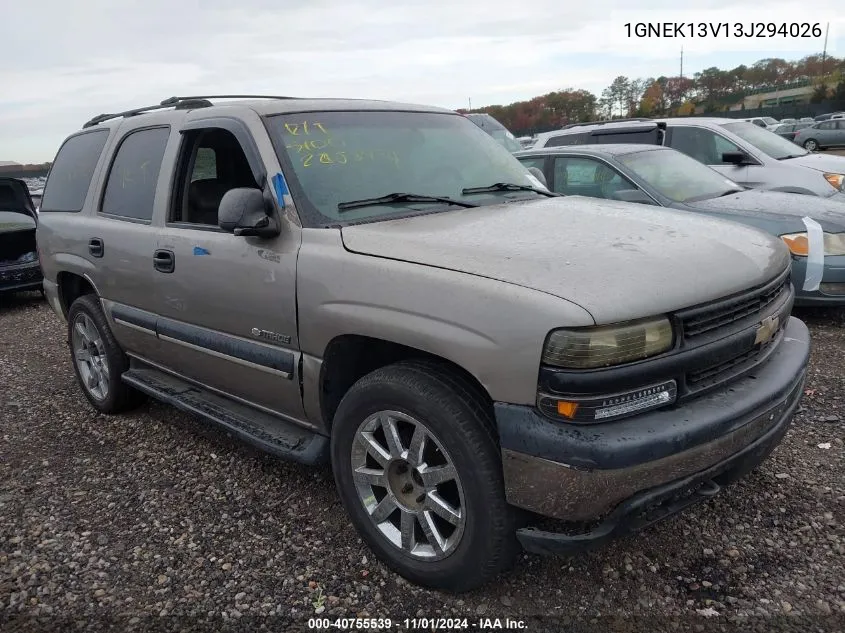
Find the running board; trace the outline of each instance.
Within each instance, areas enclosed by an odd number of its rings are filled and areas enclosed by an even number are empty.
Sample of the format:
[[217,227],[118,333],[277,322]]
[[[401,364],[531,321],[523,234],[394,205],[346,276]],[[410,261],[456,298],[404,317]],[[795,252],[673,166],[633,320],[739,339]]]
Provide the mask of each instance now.
[[310,465],[328,463],[329,438],[248,406],[237,403],[197,386],[153,368],[130,368],[122,376],[123,381],[142,392],[182,410],[196,415],[217,425],[242,440],[266,452],[282,458]]

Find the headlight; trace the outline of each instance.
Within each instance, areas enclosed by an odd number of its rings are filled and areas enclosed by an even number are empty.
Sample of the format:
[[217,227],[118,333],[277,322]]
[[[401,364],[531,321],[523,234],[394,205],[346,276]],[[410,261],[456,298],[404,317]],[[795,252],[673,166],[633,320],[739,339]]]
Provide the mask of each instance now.
[[[800,233],[788,234],[780,236],[794,256],[808,256],[808,237],[806,232]],[[845,233],[823,233],[824,252],[824,256],[845,255]]]
[[552,331],[547,339],[542,358],[543,363],[563,368],[580,369],[589,369],[617,365],[642,359],[659,354],[672,348],[673,342],[673,334],[671,324],[665,316],[638,320],[614,325],[572,329],[560,329]]
[[823,173],[824,177],[831,186],[840,191],[843,191],[843,185],[845,185],[845,175],[841,174],[831,173]]

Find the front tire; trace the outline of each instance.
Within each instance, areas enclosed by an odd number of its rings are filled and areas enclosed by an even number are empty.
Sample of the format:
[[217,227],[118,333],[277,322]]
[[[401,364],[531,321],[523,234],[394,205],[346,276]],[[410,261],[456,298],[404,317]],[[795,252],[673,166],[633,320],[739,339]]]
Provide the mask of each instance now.
[[334,419],[331,444],[332,466],[341,501],[359,533],[377,556],[393,570],[416,584],[459,593],[478,587],[511,565],[519,549],[515,536],[515,513],[505,500],[500,453],[493,435],[491,414],[475,388],[444,365],[422,362],[404,362],[378,369],[357,381],[342,400]]
[[816,151],[820,149],[818,142],[814,139],[808,139],[803,144],[804,148],[808,151]]
[[118,413],[136,407],[144,401],[144,395],[122,382],[121,376],[129,367],[129,360],[113,336],[97,297],[92,294],[86,294],[76,299],[71,306],[68,315],[68,341],[71,351],[71,359],[77,379],[87,399],[98,411],[109,414]]

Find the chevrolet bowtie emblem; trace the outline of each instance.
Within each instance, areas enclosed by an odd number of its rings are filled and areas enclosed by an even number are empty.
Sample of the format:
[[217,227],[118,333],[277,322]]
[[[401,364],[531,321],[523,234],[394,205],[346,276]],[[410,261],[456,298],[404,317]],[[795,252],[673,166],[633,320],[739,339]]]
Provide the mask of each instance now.
[[763,320],[757,330],[754,344],[764,344],[771,340],[778,330],[779,326],[779,316],[773,315]]

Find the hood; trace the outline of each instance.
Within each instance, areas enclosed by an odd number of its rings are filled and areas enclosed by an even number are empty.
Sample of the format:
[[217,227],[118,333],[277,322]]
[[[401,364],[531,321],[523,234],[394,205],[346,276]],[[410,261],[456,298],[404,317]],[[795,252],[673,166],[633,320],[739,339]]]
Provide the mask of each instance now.
[[758,190],[749,190],[730,195],[701,201],[686,203],[686,207],[695,210],[738,215],[737,221],[747,218],[764,221],[762,225],[775,231],[780,230],[779,223],[783,224],[783,231],[804,230],[802,218],[807,216],[817,221],[826,232],[845,232],[845,206],[836,195],[834,199],[808,195]]
[[28,216],[34,220],[37,216],[34,205],[27,186],[25,182],[19,179],[11,178],[0,178],[0,212],[14,212]]
[[654,315],[714,300],[768,281],[790,265],[788,250],[779,239],[755,229],[705,216],[635,204],[572,196],[465,209],[341,228],[344,245],[351,252],[427,265],[494,279],[554,295],[584,307],[601,324]]
[[791,165],[799,165],[822,172],[830,172],[834,173],[845,174],[845,157],[827,154],[810,153],[806,155],[780,161],[784,164]]

